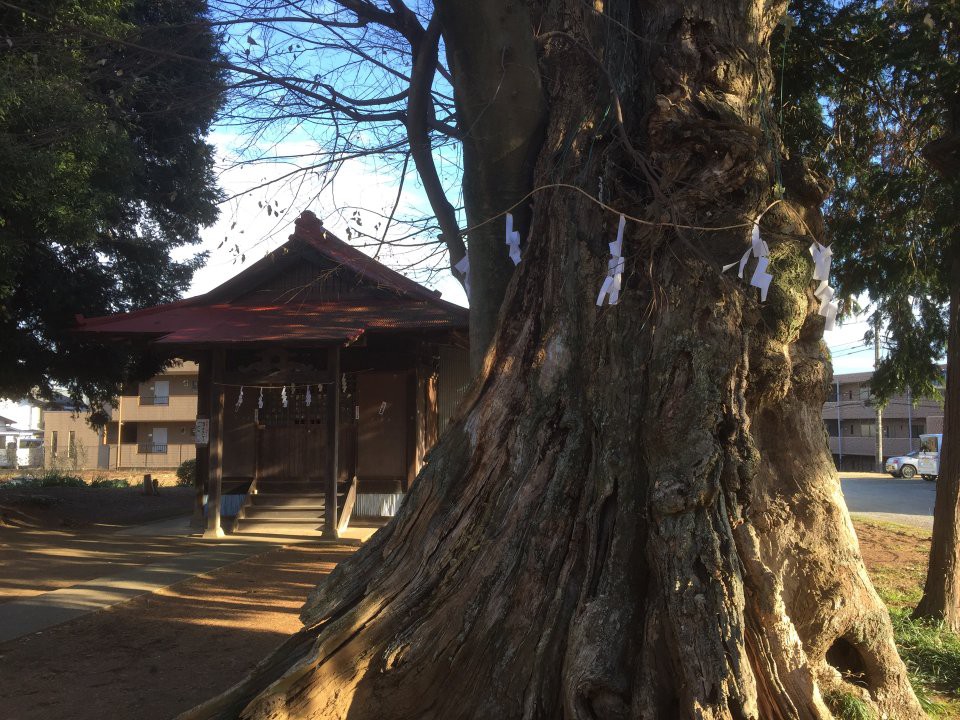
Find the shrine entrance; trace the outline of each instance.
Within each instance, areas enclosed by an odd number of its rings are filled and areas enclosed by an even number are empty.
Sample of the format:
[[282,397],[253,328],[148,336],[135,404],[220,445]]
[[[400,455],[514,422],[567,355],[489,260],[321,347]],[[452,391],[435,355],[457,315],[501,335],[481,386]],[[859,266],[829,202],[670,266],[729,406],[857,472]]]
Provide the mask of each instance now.
[[315,388],[311,388],[310,403],[307,403],[306,388],[293,388],[286,392],[287,407],[283,407],[283,398],[276,389],[263,395],[263,408],[255,409],[256,447],[255,455],[256,461],[255,474],[261,482],[298,480],[322,487],[327,473],[324,460],[327,455],[326,428],[324,406],[326,397],[317,393]]

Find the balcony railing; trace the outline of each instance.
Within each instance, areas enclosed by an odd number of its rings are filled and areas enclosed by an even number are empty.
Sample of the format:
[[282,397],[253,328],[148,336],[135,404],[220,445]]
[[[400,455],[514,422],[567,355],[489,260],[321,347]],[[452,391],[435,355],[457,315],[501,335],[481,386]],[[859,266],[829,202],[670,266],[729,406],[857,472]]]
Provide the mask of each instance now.
[[169,396],[139,395],[139,404],[142,406],[165,406],[169,405]]
[[120,463],[117,457],[118,446],[114,444],[107,446],[100,446],[102,450],[109,454],[109,458],[103,457],[100,467],[118,468],[176,468],[185,460],[195,458],[196,454],[195,444],[190,443],[178,444],[168,442],[165,453],[158,452],[144,453],[140,451],[140,444],[124,444],[119,447],[120,453]]
[[138,454],[165,454],[168,450],[168,446],[165,444],[155,444],[148,443],[144,444],[138,444]]

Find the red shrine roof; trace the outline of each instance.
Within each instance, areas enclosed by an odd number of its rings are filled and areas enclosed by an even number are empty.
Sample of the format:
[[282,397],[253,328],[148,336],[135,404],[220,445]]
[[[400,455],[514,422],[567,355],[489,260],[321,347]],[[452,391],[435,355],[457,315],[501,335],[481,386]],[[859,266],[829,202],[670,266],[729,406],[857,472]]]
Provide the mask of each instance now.
[[[203,295],[132,312],[94,318],[78,317],[78,331],[117,337],[151,337],[155,343],[188,345],[244,343],[268,341],[355,342],[363,333],[420,330],[441,330],[466,329],[468,310],[443,300],[436,293],[377,262],[324,229],[320,220],[308,210],[296,220],[295,231],[288,242],[235,277]],[[344,268],[353,282],[352,289],[361,288],[364,292],[346,292],[333,299],[325,292],[303,292],[303,288],[281,293],[261,290],[264,284],[286,272],[295,272],[311,261],[318,261],[338,275]]]

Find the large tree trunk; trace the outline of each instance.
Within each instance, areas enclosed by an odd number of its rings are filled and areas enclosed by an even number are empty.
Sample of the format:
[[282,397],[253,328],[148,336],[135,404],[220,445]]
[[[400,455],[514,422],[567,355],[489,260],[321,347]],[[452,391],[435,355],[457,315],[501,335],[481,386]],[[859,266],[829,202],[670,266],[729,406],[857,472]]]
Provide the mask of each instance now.
[[944,622],[953,632],[960,632],[960,442],[956,442],[960,434],[960,239],[955,239],[952,246],[950,279],[951,285],[948,330],[947,356],[948,360],[945,396],[943,436],[944,440],[935,500],[933,532],[930,555],[923,596],[914,613],[914,617],[922,617]]
[[[807,247],[819,226],[815,185],[800,178],[760,222],[771,248],[774,283],[765,304],[746,283],[718,271],[748,248],[752,220],[771,202],[777,139],[766,115],[771,72],[765,44],[785,4],[726,2],[611,4],[600,15],[582,0],[556,1],[532,11],[549,114],[534,181],[538,187],[563,182],[592,188],[602,175],[608,205],[654,224],[627,223],[625,290],[619,306],[595,306],[619,218],[573,190],[553,186],[535,194],[524,259],[508,287],[498,329],[479,379],[395,518],[311,595],[301,614],[306,627],[232,690],[183,716],[191,718],[830,718],[826,693],[854,694],[881,718],[922,718],[893,643],[888,615],[867,578],[826,443],[820,412],[830,378]],[[677,228],[669,223],[734,228],[714,232]],[[446,43],[458,43],[457,27],[447,27]]]

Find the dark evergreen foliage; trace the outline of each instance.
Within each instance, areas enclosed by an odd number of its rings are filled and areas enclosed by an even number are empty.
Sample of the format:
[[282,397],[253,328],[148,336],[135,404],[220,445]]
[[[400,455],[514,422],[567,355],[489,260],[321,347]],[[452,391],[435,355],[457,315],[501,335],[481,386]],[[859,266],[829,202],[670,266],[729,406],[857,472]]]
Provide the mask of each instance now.
[[0,396],[49,395],[55,386],[67,387],[73,396],[96,402],[113,396],[122,380],[153,370],[158,363],[130,347],[127,352],[101,348],[72,333],[76,314],[95,316],[152,305],[180,297],[205,256],[188,251],[199,239],[199,228],[215,221],[219,196],[213,172],[213,149],[204,139],[222,101],[224,86],[220,72],[210,61],[218,58],[219,38],[201,23],[207,4],[201,0],[23,0],[14,4],[0,3],[0,339]]
[[960,48],[957,41],[960,7],[954,0],[930,0],[926,2],[802,0],[791,4],[791,16],[797,24],[773,43],[783,51],[783,136],[789,152],[828,177],[834,186],[825,208],[828,237],[833,240],[835,281],[849,311],[856,308],[856,298],[868,294],[876,317],[887,328],[884,340],[889,352],[873,378],[873,393],[882,401],[910,386],[915,396],[936,396],[943,376],[936,362],[945,355],[949,293],[952,248],[960,236],[960,184],[936,170],[924,153],[935,141],[952,135],[960,89]]

